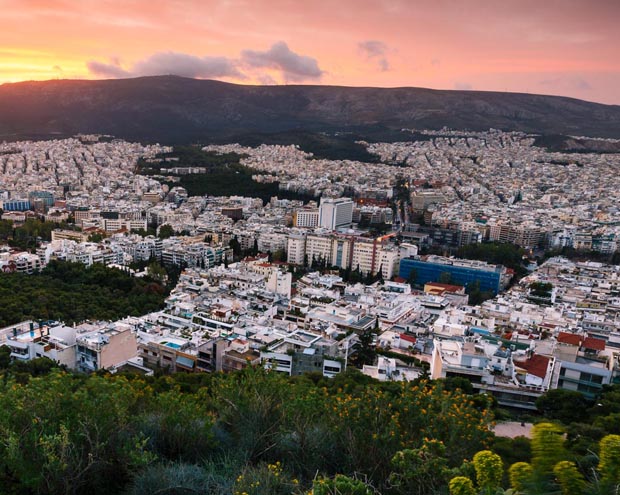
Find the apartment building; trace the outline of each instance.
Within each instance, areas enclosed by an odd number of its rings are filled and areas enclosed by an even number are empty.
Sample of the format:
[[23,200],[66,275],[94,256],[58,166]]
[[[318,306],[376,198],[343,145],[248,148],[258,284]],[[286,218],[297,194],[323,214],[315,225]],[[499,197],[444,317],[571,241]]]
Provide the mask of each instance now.
[[318,221],[320,226],[331,230],[335,230],[339,228],[350,226],[352,221],[354,202],[348,198],[322,198],[319,207],[319,219]]
[[76,341],[76,367],[79,371],[90,372],[102,369],[109,369],[137,355],[138,348],[136,335],[130,326],[120,323],[114,323],[107,326],[90,331],[87,326],[84,332],[77,334]]

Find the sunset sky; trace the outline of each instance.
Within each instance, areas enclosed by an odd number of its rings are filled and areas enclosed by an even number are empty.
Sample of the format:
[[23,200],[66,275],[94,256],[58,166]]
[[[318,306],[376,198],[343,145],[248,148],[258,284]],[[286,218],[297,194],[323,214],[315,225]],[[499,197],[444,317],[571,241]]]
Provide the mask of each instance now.
[[168,74],[217,79],[245,84],[288,84],[297,83],[392,87],[397,86],[508,91],[563,95],[612,104],[620,104],[620,0],[304,0],[0,0],[0,83],[35,79],[132,77],[143,75]]

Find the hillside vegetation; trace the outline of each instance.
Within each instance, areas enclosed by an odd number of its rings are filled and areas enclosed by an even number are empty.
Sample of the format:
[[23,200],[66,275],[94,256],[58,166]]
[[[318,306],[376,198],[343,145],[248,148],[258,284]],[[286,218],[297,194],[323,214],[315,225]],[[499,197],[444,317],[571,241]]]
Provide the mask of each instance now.
[[10,140],[28,138],[41,139],[85,133],[109,134],[125,139],[178,144],[211,141],[254,133],[277,133],[285,131],[337,132],[351,130],[369,136],[376,133],[378,141],[385,135],[385,129],[398,131],[403,128],[440,129],[445,126],[455,129],[486,130],[490,128],[540,133],[600,137],[620,137],[620,107],[593,103],[571,98],[515,93],[471,91],[445,91],[420,88],[381,88],[296,85],[268,86],[237,85],[216,81],[191,79],[173,76],[156,76],[131,79],[103,80],[60,80],[0,85],[0,138]]
[[[5,371],[0,386],[0,484],[4,493],[115,494],[193,493],[210,494],[304,494],[319,477],[328,481],[338,474],[357,477],[386,494],[408,494],[412,467],[399,461],[401,456],[423,455],[431,464],[417,466],[418,473],[440,464],[445,470],[431,482],[438,489],[445,489],[450,474],[492,439],[487,427],[490,417],[483,397],[470,398],[458,391],[448,392],[438,383],[381,384],[352,371],[331,380],[315,375],[292,378],[254,368],[226,375],[217,374],[179,375],[155,378],[102,375],[74,375],[54,368],[44,359],[27,364],[17,363]],[[6,353],[0,349],[0,362],[6,366]],[[184,487],[186,492],[172,490]]]
[[0,274],[0,328],[29,319],[36,320],[58,320],[70,324],[88,319],[105,320],[116,320],[128,315],[139,316],[162,308],[167,289],[160,283],[149,278],[143,279],[135,278],[120,270],[99,264],[86,267],[82,264],[57,261],[51,261],[42,272],[30,275],[18,273]]

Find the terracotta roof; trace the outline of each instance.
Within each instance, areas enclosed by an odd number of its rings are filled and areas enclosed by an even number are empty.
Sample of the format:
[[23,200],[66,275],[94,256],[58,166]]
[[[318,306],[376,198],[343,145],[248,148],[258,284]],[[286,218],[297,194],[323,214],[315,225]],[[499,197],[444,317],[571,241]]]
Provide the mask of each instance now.
[[416,342],[416,338],[410,335],[409,335],[402,333],[400,335],[400,339],[409,342],[414,343]]
[[424,285],[430,288],[436,288],[441,289],[445,291],[452,292],[457,292],[463,290],[464,287],[459,285],[448,284],[436,282],[428,282]]
[[564,332],[559,332],[556,340],[560,343],[576,346],[580,346],[582,340],[582,336],[580,335]]
[[534,354],[528,359],[524,361],[514,361],[515,365],[526,370],[530,374],[541,378],[545,378],[547,371],[549,360],[549,358],[541,355]]
[[583,340],[582,347],[589,350],[593,350],[600,351],[605,350],[606,344],[605,340],[592,337],[588,337]]

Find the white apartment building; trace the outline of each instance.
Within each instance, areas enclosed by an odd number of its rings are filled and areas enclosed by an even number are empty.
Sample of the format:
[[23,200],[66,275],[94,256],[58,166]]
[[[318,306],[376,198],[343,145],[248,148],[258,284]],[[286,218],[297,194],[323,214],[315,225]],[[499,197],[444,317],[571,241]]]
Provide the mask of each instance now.
[[300,209],[295,212],[293,218],[293,224],[295,227],[308,228],[316,228],[319,224],[319,208],[303,208],[305,209]]
[[146,219],[134,219],[130,220],[119,218],[112,219],[106,218],[102,218],[100,222],[100,226],[107,232],[113,232],[125,229],[129,231],[134,230],[147,230],[147,223]]
[[351,225],[352,221],[354,202],[348,198],[322,198],[319,209],[319,226],[333,230]]
[[291,298],[292,284],[292,274],[289,272],[282,272],[276,269],[270,275],[267,281],[266,288],[270,291],[281,295],[289,299]]
[[370,239],[352,236],[328,234],[312,234],[307,236],[299,235],[290,235],[288,241],[287,262],[302,265],[306,259],[309,266],[314,261],[324,260],[327,266],[336,266],[342,268],[358,269],[365,274],[369,273],[376,274],[380,269],[385,280],[389,279],[397,273],[401,256],[398,248],[390,245],[385,245],[381,239]]
[[309,264],[311,264],[313,260],[324,260],[328,266],[335,264],[333,260],[333,236],[313,235],[309,235],[306,239],[305,255],[307,258]]
[[287,262],[298,265],[304,265],[304,258],[306,250],[306,236],[302,234],[292,234],[288,236],[287,245]]
[[287,234],[283,233],[273,232],[265,232],[259,234],[258,241],[258,251],[265,253],[269,252],[273,253],[279,250],[285,250],[287,246]]

